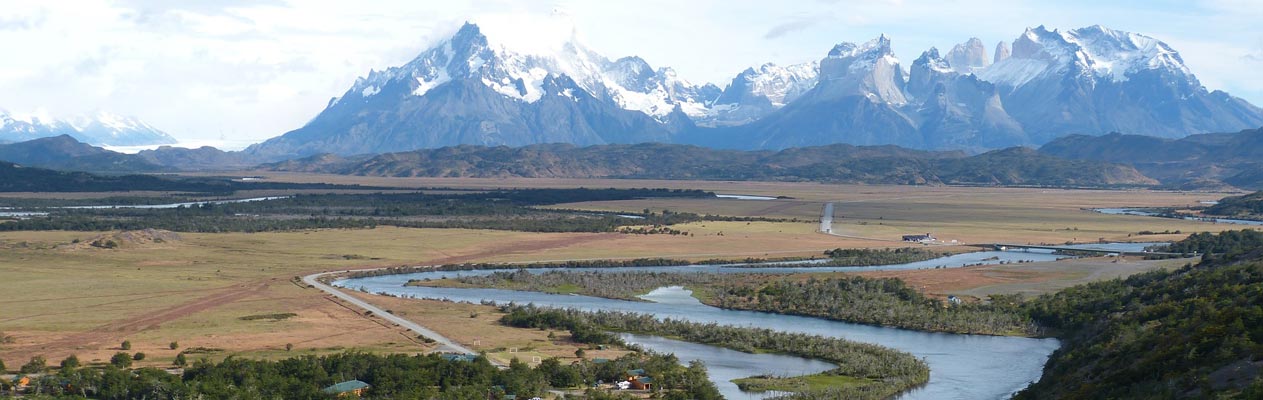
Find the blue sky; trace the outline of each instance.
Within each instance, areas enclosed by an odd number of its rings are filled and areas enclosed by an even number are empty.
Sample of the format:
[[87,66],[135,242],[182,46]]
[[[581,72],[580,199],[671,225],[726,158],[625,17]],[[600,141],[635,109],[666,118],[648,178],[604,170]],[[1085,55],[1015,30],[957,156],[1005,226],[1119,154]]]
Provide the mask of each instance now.
[[1155,37],[1172,45],[1209,89],[1220,89],[1263,105],[1263,19],[1263,5],[1258,0],[1146,1],[821,0],[775,1],[732,0],[548,1],[479,0],[436,2],[396,1],[349,2],[329,0],[281,1],[232,1],[90,0],[51,2],[3,1],[0,19],[0,107],[15,113],[39,112],[56,116],[103,110],[139,117],[183,140],[218,139],[253,141],[275,136],[302,125],[370,69],[382,69],[403,63],[464,21],[506,15],[547,15],[559,8],[570,16],[586,45],[610,57],[639,55],[655,66],[673,66],[683,78],[724,86],[739,70],[767,62],[786,64],[821,58],[838,41],[862,42],[884,33],[891,36],[896,53],[906,65],[931,46],[945,50],[976,35],[991,48],[999,41],[1011,41],[1029,26],[1069,29],[1096,24]]

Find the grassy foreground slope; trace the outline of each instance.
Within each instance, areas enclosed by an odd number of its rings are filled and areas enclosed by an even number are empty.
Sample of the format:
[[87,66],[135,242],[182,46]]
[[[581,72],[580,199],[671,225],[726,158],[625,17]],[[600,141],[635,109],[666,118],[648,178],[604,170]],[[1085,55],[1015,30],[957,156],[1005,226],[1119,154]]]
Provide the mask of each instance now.
[[1155,271],[1123,279],[1079,286],[1037,299],[1028,304],[1030,314],[1038,323],[1062,331],[1063,347],[1053,354],[1040,381],[1019,394],[1017,399],[1108,398],[1120,399],[1203,398],[1258,399],[1263,395],[1263,306],[1263,232],[1247,231],[1210,235],[1196,235],[1176,245],[1217,252],[1199,264],[1174,271]]

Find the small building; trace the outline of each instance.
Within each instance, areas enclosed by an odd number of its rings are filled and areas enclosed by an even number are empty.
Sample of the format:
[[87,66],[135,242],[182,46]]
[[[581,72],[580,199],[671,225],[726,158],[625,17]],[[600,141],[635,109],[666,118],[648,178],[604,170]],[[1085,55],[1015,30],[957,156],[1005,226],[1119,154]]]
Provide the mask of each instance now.
[[652,384],[652,378],[648,377],[643,369],[635,369],[626,371],[627,378],[626,383],[629,388],[637,390],[651,390]]
[[472,362],[478,357],[475,355],[469,354],[447,353],[440,356],[445,360],[454,362],[456,361],[467,362]]
[[922,235],[903,235],[902,237],[904,242],[922,242],[927,241],[934,240],[933,236],[929,233]]
[[652,390],[652,383],[653,381],[651,377],[643,376],[639,376],[634,379],[630,380],[630,388],[637,390],[643,390],[647,391]]
[[329,394],[333,394],[339,397],[360,397],[371,386],[368,384],[358,380],[352,380],[350,381],[341,382],[323,389],[322,391]]

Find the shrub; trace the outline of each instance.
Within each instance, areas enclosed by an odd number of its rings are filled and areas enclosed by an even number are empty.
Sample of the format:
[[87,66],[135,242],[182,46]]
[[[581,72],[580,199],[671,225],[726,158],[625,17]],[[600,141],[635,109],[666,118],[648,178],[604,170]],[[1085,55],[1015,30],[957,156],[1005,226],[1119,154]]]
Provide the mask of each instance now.
[[110,362],[113,365],[119,368],[129,368],[132,364],[132,357],[128,354],[124,352],[119,352],[111,357]]
[[44,372],[47,368],[47,364],[46,359],[42,356],[33,356],[28,362],[20,368],[20,372],[24,374],[32,374]]
[[60,365],[61,369],[66,370],[76,368],[80,366],[80,361],[77,356],[73,354],[61,361]]

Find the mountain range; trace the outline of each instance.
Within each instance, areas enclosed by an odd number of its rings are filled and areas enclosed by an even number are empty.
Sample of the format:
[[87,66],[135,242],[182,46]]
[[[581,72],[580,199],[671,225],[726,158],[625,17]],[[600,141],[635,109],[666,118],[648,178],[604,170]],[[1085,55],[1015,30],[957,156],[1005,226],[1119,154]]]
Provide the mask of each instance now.
[[166,133],[134,117],[125,117],[106,112],[98,112],[92,115],[62,119],[34,116],[18,116],[0,109],[0,142],[20,142],[34,139],[67,135],[85,143],[103,146],[135,146],[173,144],[178,142]]
[[1018,145],[1041,145],[1063,135],[1119,132],[1174,138],[1205,132],[1226,132],[1263,126],[1263,110],[1224,92],[1207,90],[1168,44],[1147,36],[1095,26],[1065,31],[1031,27],[1011,42],[1000,42],[993,53],[979,39],[971,39],[943,53],[931,47],[906,68],[893,53],[893,39],[884,35],[864,43],[841,43],[828,50],[819,61],[787,66],[767,64],[739,72],[725,88],[683,80],[671,68],[655,68],[639,57],[610,58],[600,55],[572,37],[524,48],[483,32],[478,25],[467,23],[452,35],[401,66],[368,73],[303,127],[246,149],[253,156],[275,160],[326,153],[345,155],[393,152],[466,144],[520,146],[543,143],[586,145],[660,142],[737,149],[775,149],[843,143],[861,145],[893,145],[921,149],[960,149],[976,152]]

